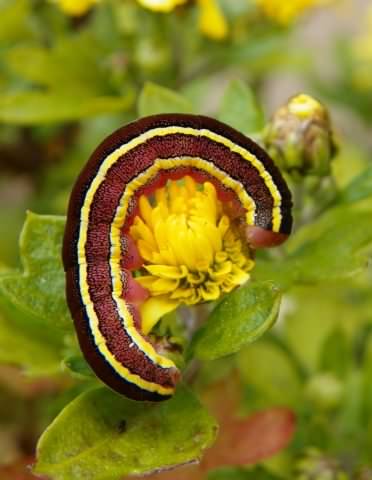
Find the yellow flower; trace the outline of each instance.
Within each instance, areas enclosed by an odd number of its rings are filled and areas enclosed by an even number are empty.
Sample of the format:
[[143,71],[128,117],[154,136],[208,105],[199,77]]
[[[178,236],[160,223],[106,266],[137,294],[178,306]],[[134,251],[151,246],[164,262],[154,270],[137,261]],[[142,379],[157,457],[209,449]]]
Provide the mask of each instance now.
[[199,23],[199,27],[202,32],[208,37],[217,40],[223,39],[227,36],[228,32],[228,26],[225,18],[222,11],[219,6],[217,0],[197,0],[200,8]]
[[[218,0],[197,0],[199,8],[199,27],[203,34],[210,38],[217,40],[225,38],[228,33],[228,24],[218,3]],[[140,5],[151,10],[161,12],[169,12],[178,6],[187,2],[189,0],[137,0]]]
[[161,12],[169,12],[179,5],[183,4],[188,0],[137,0],[140,5],[151,10]]
[[59,6],[63,12],[69,15],[74,16],[80,16],[88,12],[94,5],[101,0],[54,0]]
[[311,8],[319,6],[323,6],[330,3],[333,0],[289,0],[285,1],[281,0],[257,0],[258,6],[261,8],[265,15],[274,21],[283,25],[287,25],[291,23],[300,15],[305,11]]
[[201,188],[192,178],[187,176],[182,184],[172,180],[167,187],[156,190],[153,202],[143,195],[140,199],[139,215],[135,219],[130,231],[131,236],[135,242],[144,262],[141,276],[136,277],[136,281],[149,291],[150,297],[141,306],[143,332],[148,333],[161,316],[183,304],[190,305],[218,299],[222,294],[229,292],[249,279],[249,272],[255,265],[249,254],[249,250],[241,240],[237,229],[224,211],[223,205],[217,197],[215,187],[207,181]]

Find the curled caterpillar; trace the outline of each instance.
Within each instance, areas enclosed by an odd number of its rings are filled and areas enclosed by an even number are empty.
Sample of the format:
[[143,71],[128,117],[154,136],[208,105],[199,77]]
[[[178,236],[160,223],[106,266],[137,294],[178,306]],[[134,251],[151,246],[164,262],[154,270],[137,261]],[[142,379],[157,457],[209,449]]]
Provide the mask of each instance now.
[[132,399],[157,401],[169,398],[173,393],[180,374],[174,363],[160,352],[149,338],[142,333],[139,313],[132,301],[136,286],[131,273],[140,267],[142,261],[129,234],[129,230],[138,211],[139,198],[143,195],[150,195],[168,181],[190,176],[198,183],[213,183],[220,201],[233,200],[244,213],[244,237],[252,248],[268,247],[282,243],[290,233],[292,224],[290,192],[279,171],[264,150],[251,140],[225,124],[207,117],[181,114],[166,114],[143,118],[118,130],[104,140],[94,152],[78,178],[71,194],[63,247],[63,261],[66,274],[67,301],[73,318],[80,345],[86,359],[98,377],[112,389]]

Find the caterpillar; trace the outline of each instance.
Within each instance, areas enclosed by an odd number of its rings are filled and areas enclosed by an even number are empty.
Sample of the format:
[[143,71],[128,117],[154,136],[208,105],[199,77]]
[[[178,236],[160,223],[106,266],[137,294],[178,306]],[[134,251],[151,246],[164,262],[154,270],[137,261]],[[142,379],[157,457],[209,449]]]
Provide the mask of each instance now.
[[252,248],[267,247],[282,243],[289,235],[292,224],[290,192],[279,171],[265,151],[251,140],[232,128],[214,119],[203,116],[179,114],[164,114],[146,117],[122,127],[105,139],[94,152],[80,174],[73,188],[69,202],[62,254],[66,278],[66,296],[82,352],[95,373],[104,383],[119,393],[136,400],[161,401],[173,395],[180,374],[173,361],[157,351],[157,345],[141,333],[139,313],[131,299],[134,284],[131,272],[141,266],[128,231],[138,211],[140,195],[150,195],[169,180],[177,180],[189,175],[199,183],[212,182],[221,200],[232,199],[243,208],[246,240]]

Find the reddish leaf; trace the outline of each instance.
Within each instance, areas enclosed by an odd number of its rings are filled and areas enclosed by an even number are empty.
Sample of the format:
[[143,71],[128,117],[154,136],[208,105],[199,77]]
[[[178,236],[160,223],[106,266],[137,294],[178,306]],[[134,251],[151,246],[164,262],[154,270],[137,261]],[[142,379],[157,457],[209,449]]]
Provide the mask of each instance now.
[[263,460],[275,454],[286,447],[292,439],[295,429],[295,415],[290,409],[277,407],[258,412],[245,419],[231,419],[230,423],[225,423],[222,428],[216,443],[207,453],[202,462],[201,467],[205,470],[222,466],[231,465],[244,465],[253,464]]
[[277,407],[258,412],[245,419],[231,419],[228,424],[225,418],[216,444],[207,452],[200,465],[184,466],[172,471],[159,473],[146,478],[149,480],[199,480],[206,479],[206,471],[223,466],[242,466],[256,463],[270,457],[286,447],[292,439],[295,429],[295,415],[290,409]]
[[0,480],[39,480],[43,477],[32,475],[31,467],[35,460],[33,457],[25,457],[20,459],[13,464],[4,466],[0,466]]
[[0,384],[5,386],[7,390],[14,393],[22,398],[34,398],[44,394],[54,393],[59,391],[63,388],[65,384],[69,384],[69,380],[61,379],[53,380],[49,378],[30,378],[26,377],[19,367],[4,365],[0,365]]
[[213,385],[203,394],[203,400],[210,410],[218,419],[220,426],[220,431],[216,442],[207,452],[199,465],[192,465],[182,466],[170,471],[153,474],[145,479],[150,480],[205,480],[209,470],[223,466],[242,466],[257,463],[274,455],[287,446],[293,438],[296,424],[295,414],[288,408],[277,407],[257,412],[246,418],[237,418],[236,413],[239,403],[241,389],[238,377],[232,373],[228,378]]

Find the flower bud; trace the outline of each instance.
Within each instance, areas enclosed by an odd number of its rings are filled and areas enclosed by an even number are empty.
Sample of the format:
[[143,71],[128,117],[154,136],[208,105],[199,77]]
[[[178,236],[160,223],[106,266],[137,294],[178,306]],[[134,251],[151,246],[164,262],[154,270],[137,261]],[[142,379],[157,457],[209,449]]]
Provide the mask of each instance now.
[[307,450],[302,458],[297,462],[295,480],[350,480],[350,477],[342,467],[338,459],[328,456],[322,452],[314,448]]
[[330,163],[336,151],[328,112],[322,104],[309,95],[301,94],[290,99],[287,104],[278,109],[267,126],[264,135],[264,141],[270,154],[281,169],[288,172],[295,177],[312,176],[322,177],[330,174]]

